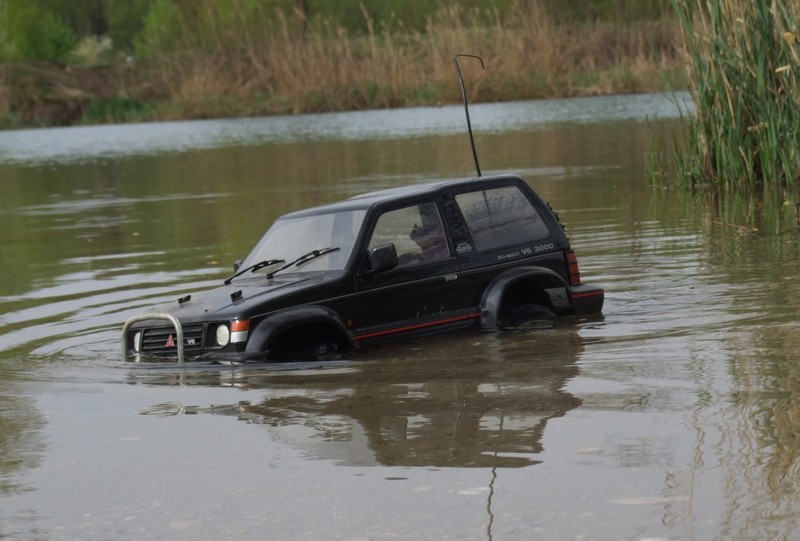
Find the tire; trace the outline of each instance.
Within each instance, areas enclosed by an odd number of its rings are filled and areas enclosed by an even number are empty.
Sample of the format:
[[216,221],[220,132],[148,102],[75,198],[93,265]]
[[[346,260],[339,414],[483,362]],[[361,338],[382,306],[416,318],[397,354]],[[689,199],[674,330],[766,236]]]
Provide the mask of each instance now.
[[550,309],[544,306],[537,304],[523,304],[511,310],[508,314],[502,326],[507,329],[532,328],[549,328],[553,326],[557,320],[557,315]]
[[319,340],[315,340],[309,342],[297,344],[283,344],[276,348],[270,351],[268,359],[276,362],[299,361],[303,362],[331,360],[341,358],[338,345],[336,343]]

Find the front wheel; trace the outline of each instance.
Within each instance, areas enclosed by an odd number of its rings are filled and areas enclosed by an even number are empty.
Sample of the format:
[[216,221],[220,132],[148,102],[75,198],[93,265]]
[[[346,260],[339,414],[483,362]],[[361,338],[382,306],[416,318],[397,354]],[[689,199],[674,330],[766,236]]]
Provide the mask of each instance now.
[[283,362],[290,361],[313,361],[336,360],[342,357],[337,343],[323,340],[309,340],[290,341],[281,341],[269,350],[268,360],[273,361]]

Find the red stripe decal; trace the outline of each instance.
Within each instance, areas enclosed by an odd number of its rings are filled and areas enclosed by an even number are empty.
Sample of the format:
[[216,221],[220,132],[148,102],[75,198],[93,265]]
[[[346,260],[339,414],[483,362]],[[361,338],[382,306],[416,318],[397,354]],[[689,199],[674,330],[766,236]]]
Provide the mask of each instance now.
[[480,317],[480,312],[439,320],[400,327],[368,333],[356,336],[356,340],[361,340],[398,333],[442,325],[473,319]]

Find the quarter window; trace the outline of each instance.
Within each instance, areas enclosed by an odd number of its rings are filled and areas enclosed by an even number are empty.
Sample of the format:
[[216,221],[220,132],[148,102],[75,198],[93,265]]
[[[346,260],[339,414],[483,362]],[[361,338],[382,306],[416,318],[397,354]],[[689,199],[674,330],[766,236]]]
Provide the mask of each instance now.
[[399,264],[402,265],[437,260],[446,258],[450,255],[440,214],[435,202],[426,202],[421,204],[409,206],[384,213],[379,218],[369,243],[369,250],[384,243],[393,243],[397,251]]
[[456,195],[455,199],[465,218],[469,230],[478,251],[484,251],[522,244],[549,237],[549,230],[539,214],[524,194],[515,185],[498,188],[490,189]]

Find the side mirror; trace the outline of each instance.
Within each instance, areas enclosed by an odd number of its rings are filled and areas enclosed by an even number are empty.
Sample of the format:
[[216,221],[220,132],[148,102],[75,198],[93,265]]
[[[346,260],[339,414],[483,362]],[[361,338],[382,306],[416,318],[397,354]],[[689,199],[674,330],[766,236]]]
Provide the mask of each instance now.
[[242,262],[242,260],[240,259],[233,261],[233,272],[236,273],[240,269]]
[[396,248],[393,243],[387,243],[376,246],[369,253],[369,259],[371,267],[370,274],[375,274],[387,271],[397,266],[398,264],[398,258]]

